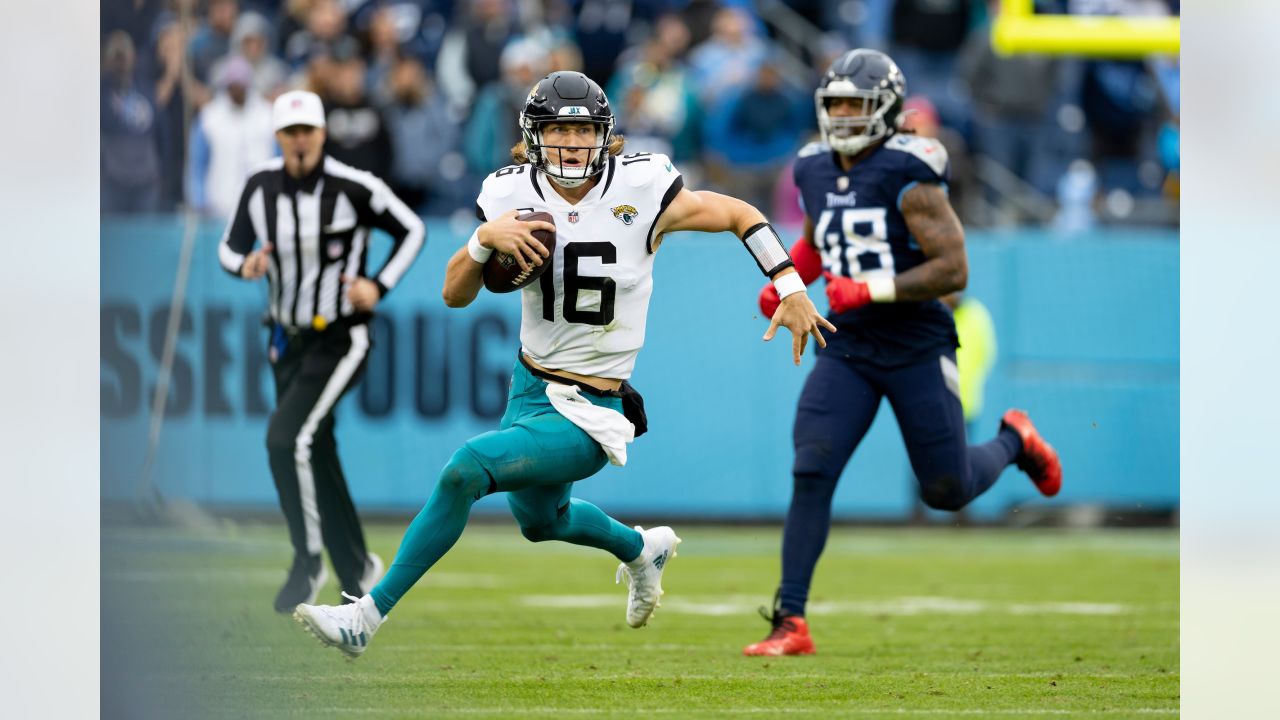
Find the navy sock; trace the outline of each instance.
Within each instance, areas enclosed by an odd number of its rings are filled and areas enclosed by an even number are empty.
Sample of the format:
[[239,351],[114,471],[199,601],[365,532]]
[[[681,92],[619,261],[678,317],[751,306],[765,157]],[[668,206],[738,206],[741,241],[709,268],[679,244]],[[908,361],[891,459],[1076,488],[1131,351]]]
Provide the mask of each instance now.
[[780,608],[784,614],[804,615],[810,586],[817,561],[823,551],[830,527],[832,498],[837,479],[818,476],[795,476],[793,494],[785,523],[782,550],[782,580],[780,588]]
[[970,446],[968,452],[970,467],[970,486],[968,490],[968,500],[972,500],[987,490],[996,480],[1007,466],[1014,462],[1022,448],[1020,436],[1009,427],[1002,427],[995,438],[985,444]]

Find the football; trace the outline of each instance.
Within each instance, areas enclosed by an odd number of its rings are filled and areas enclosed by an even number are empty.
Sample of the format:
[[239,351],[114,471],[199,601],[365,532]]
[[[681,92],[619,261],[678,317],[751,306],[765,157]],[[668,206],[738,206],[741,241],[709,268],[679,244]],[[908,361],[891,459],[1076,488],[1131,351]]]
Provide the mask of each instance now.
[[[546,247],[548,254],[541,265],[535,265],[527,272],[522,270],[512,255],[494,252],[483,266],[483,279],[486,289],[495,293],[505,293],[520,289],[534,282],[550,267],[556,244],[556,235],[553,231],[535,230],[532,236]],[[554,218],[549,212],[533,212],[520,215],[516,218],[521,221],[544,221],[554,225]]]

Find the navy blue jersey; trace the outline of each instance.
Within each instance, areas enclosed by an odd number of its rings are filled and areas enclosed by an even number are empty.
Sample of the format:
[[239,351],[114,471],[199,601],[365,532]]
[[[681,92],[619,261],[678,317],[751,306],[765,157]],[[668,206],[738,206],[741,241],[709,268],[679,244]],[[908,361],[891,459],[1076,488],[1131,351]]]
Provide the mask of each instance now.
[[[908,228],[900,208],[902,199],[908,189],[919,183],[945,184],[950,174],[946,149],[934,139],[903,134],[893,136],[847,172],[843,170],[835,153],[826,145],[815,143],[802,148],[794,166],[794,178],[804,209],[814,228],[813,242],[827,272],[863,281],[877,277],[892,277],[924,262],[926,258]],[[839,331],[829,339],[828,350],[883,367],[902,366],[957,347],[954,323],[949,309],[938,300],[919,302],[873,303],[855,310],[828,316]]]

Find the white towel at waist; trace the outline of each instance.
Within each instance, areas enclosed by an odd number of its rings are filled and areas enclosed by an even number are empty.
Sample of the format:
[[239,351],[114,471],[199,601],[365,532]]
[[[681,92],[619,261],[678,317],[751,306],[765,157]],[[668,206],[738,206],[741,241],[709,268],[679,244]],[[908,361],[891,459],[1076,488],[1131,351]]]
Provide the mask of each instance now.
[[581,395],[578,386],[548,382],[546,393],[554,408],[563,416],[584,431],[601,446],[612,465],[622,466],[626,464],[627,456],[626,444],[634,441],[635,429],[622,413],[609,408],[595,405]]

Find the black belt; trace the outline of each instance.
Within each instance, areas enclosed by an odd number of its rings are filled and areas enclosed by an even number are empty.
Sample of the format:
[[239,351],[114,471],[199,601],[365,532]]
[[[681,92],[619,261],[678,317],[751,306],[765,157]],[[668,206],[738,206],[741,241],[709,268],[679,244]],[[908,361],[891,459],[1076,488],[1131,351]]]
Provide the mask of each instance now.
[[518,357],[521,363],[531,374],[542,379],[559,384],[576,386],[589,394],[599,397],[610,397],[619,398],[624,395],[618,390],[603,390],[581,381],[553,374],[532,366],[525,357],[522,351],[518,351]]
[[263,324],[269,327],[278,324],[286,335],[294,339],[303,339],[318,338],[333,330],[345,330],[358,325],[367,324],[372,317],[372,313],[360,313],[353,315],[339,318],[331,322],[325,321],[322,316],[318,316],[312,327],[304,327],[278,323],[268,315],[264,315]]

